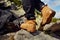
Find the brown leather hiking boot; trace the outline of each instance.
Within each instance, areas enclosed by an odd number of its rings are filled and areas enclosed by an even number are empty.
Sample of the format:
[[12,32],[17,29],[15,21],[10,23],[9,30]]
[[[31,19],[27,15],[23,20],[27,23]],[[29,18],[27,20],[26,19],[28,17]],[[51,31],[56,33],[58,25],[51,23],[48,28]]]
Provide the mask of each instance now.
[[45,5],[41,11],[42,13],[42,25],[50,23],[52,19],[52,17],[54,17],[56,12],[51,9],[46,5],[46,7]]
[[50,9],[47,5],[43,7],[41,11],[42,13],[42,17],[41,28],[40,26],[39,30],[43,30],[43,26],[50,23],[52,19],[55,15],[56,12],[51,9]]
[[23,29],[27,30],[29,32],[35,32],[36,30],[36,22],[33,20],[27,20],[26,22],[21,24],[20,28]]

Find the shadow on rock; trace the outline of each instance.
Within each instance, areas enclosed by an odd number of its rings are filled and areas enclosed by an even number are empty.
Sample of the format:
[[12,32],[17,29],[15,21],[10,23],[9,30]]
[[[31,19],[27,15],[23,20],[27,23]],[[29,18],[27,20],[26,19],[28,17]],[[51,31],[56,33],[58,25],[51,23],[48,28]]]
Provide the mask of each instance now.
[[46,30],[45,31],[46,34],[48,34],[53,37],[60,39],[60,23],[56,23],[54,24],[49,28]]

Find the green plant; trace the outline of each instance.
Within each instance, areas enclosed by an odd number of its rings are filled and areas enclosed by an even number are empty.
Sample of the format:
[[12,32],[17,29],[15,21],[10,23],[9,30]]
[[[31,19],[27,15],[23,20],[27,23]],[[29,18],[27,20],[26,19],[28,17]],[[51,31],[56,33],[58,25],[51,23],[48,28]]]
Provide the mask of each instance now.
[[19,0],[8,0],[15,3],[15,5],[20,6],[21,6],[21,1]]
[[53,17],[52,22],[58,22],[56,21],[60,20],[59,18],[54,18]]

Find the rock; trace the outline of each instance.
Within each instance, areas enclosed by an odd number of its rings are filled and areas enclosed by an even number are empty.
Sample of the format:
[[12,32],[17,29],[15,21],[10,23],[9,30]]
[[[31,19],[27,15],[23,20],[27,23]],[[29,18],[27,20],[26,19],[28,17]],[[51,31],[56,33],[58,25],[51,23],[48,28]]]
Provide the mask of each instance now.
[[17,17],[17,18],[20,17],[20,16],[25,14],[25,10],[24,12],[23,8],[22,8],[18,10],[10,10],[13,14],[13,15]]
[[15,33],[7,33],[9,34],[1,35],[0,36],[0,40],[13,40],[14,38]]
[[[20,25],[26,21],[26,18],[24,17],[20,17],[22,18],[19,18],[13,21],[14,24],[18,26],[19,24]],[[19,27],[20,27],[21,26],[19,26]]]
[[[8,32],[9,31],[13,31],[13,28],[15,30],[19,27],[16,27],[15,23],[13,22],[16,18],[10,11],[6,10],[2,10],[0,9],[1,14],[0,12],[1,16],[0,14],[0,35],[1,35]],[[15,26],[11,26],[13,23]],[[10,22],[11,22],[11,23],[10,24]],[[10,26],[9,27],[9,25],[10,25]]]
[[10,8],[11,4],[8,0],[1,0],[0,3],[0,9],[4,10],[12,8],[11,7]]
[[15,32],[19,30],[20,30],[14,23],[10,22],[6,23],[5,22],[5,26],[6,32]]
[[54,24],[50,27],[50,30],[53,32],[60,31],[60,23],[56,23]]
[[17,10],[17,9],[16,5],[12,3],[11,6],[12,11],[13,10]]
[[[9,24],[11,22],[16,25],[15,26],[18,26],[17,28],[19,28],[20,24],[24,22],[25,18],[23,17],[22,18],[19,18],[17,16],[20,15],[21,16],[20,12],[19,12],[20,10],[19,11],[16,11],[16,10],[12,12],[12,10],[9,9],[9,10],[2,10],[2,9],[0,9],[0,35],[1,35],[7,32],[8,30],[11,31],[12,28],[14,28],[12,26],[8,26],[8,27],[5,25],[7,23]],[[9,27],[12,27],[9,29]],[[23,13],[22,15],[25,14]],[[18,14],[18,15],[15,14]],[[7,28],[6,27],[7,27]],[[15,28],[16,28],[16,27]],[[13,31],[13,30],[12,31]]]
[[43,30],[47,30],[54,24],[56,23],[49,23],[51,24],[46,24],[43,29]]
[[[36,40],[36,36],[33,35],[36,34],[35,35],[39,34],[39,32],[31,34],[31,33],[28,32],[24,30],[19,30],[21,31],[18,31],[14,37],[15,40]],[[37,39],[41,40],[38,38],[38,37],[37,35]]]
[[0,0],[0,4],[1,3],[5,2],[5,0]]
[[52,40],[60,40],[60,36],[58,39],[58,36],[54,34],[52,34],[56,36],[54,36],[46,34],[43,32],[37,31],[33,33],[30,33],[25,30],[19,30],[18,32],[14,33],[9,33],[4,35],[0,35],[0,40],[49,40],[47,39]]
[[20,30],[22,31],[18,31],[14,37],[15,40],[23,40],[26,39],[24,40],[28,39],[27,40],[33,37],[30,33],[24,30]]
[[7,0],[5,1],[5,5],[4,6],[6,7],[11,6],[11,2]]
[[49,35],[39,31],[37,31],[34,33],[30,33],[24,30],[20,30],[15,34],[14,39],[15,40],[49,40],[47,39],[52,40],[58,40],[60,39],[50,36]]
[[59,33],[60,31],[60,22],[56,22],[58,23],[53,23],[47,24],[44,26],[44,30],[47,32],[52,33],[57,33],[55,32]]
[[9,21],[10,17],[11,19],[12,14],[11,13],[7,11],[1,10],[0,22],[0,30],[2,28],[5,22]]

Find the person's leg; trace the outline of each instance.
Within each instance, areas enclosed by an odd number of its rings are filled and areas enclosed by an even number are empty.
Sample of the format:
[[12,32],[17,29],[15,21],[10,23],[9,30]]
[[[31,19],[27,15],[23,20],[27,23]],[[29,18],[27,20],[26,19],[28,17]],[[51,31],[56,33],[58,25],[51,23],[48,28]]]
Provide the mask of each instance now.
[[35,8],[39,11],[41,12],[42,8],[45,4],[40,0],[35,0]]
[[[43,31],[44,26],[49,23],[51,22],[52,18],[55,14],[55,13],[56,12],[49,8],[49,7],[39,0],[36,0],[35,3],[36,3],[35,6],[37,10],[41,11],[42,15],[42,22],[41,22],[39,30],[42,31]],[[46,17],[46,15],[47,15],[47,16]]]
[[29,20],[35,19],[34,9],[35,10],[34,4],[34,0],[22,0],[23,8],[26,13],[25,17]]
[[20,28],[27,30],[29,32],[35,32],[36,30],[36,26],[35,19],[35,15],[34,11],[35,9],[34,4],[34,0],[22,0],[23,8],[26,13],[25,17],[27,18],[27,22],[26,20],[25,22],[21,24]]

